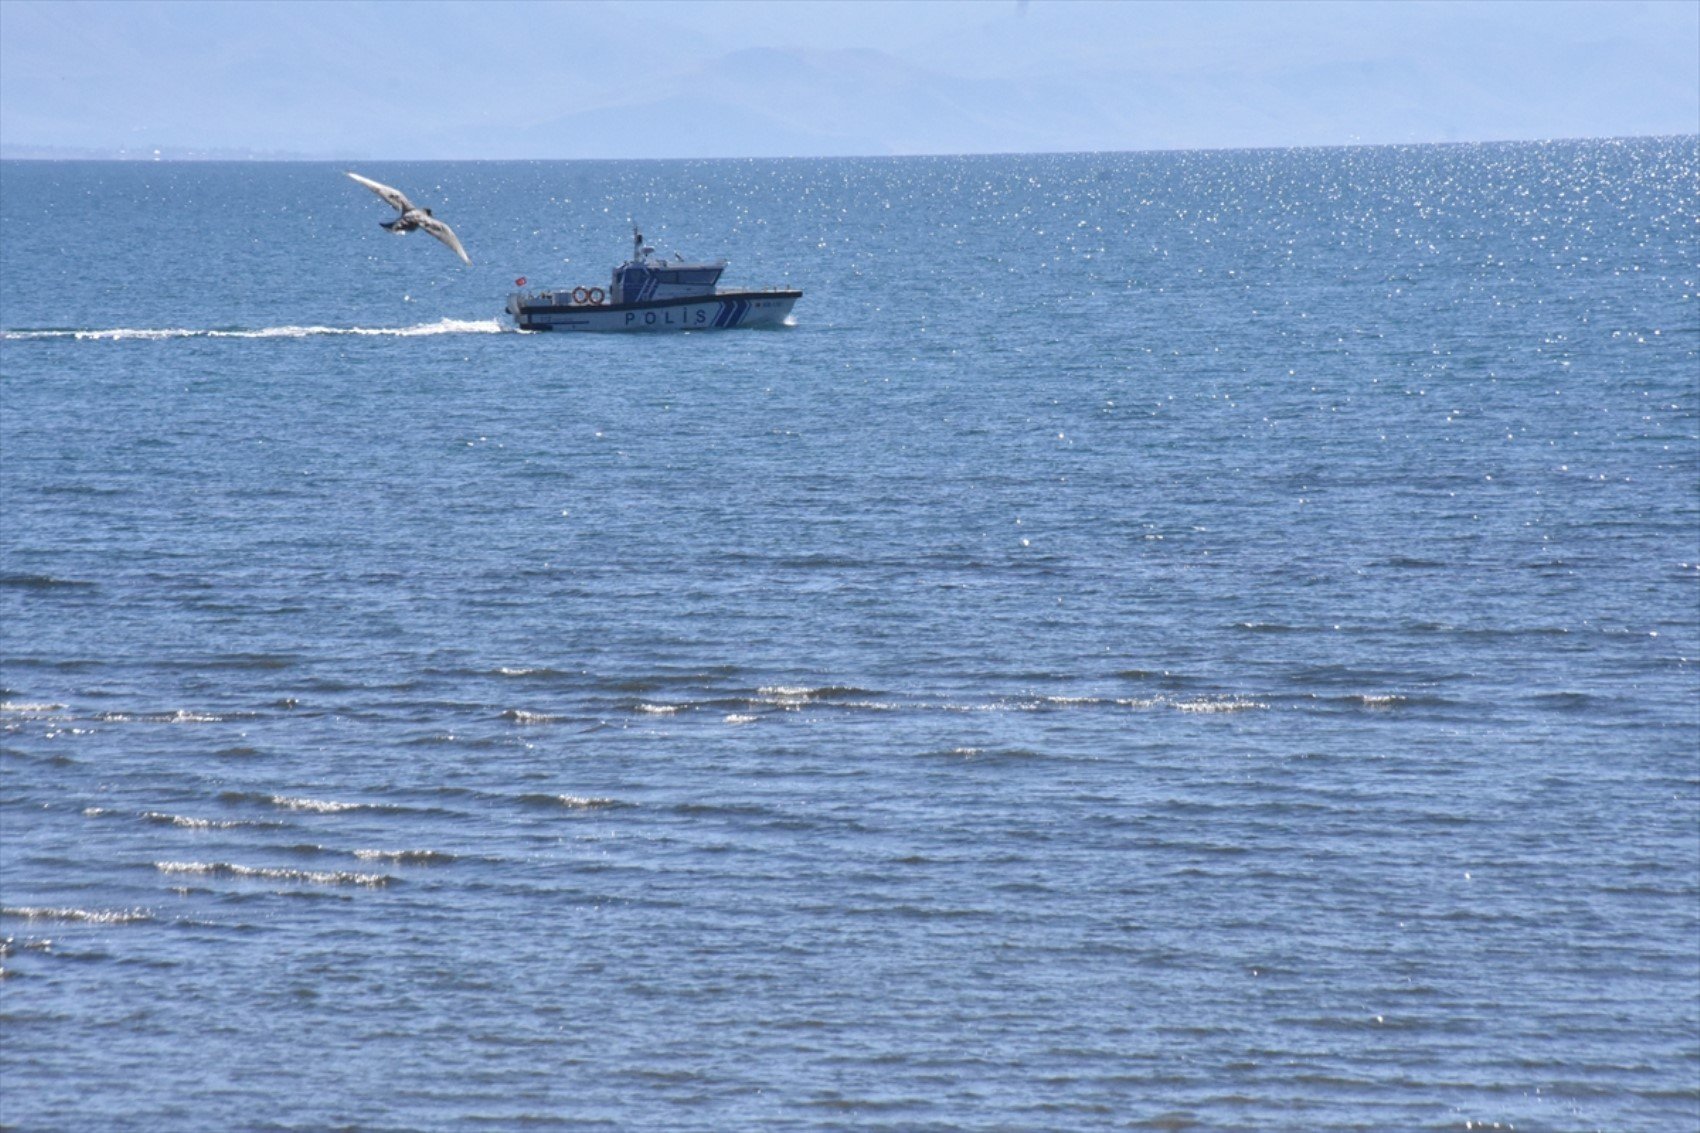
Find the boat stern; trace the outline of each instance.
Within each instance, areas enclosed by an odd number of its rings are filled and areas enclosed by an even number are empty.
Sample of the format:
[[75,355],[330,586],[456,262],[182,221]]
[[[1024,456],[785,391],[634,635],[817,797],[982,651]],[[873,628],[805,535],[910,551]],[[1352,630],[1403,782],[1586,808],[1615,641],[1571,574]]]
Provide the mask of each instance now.
[[514,320],[517,328],[523,330],[533,329],[533,324],[527,309],[528,303],[534,302],[534,297],[527,291],[517,290],[509,294],[505,307],[506,311]]

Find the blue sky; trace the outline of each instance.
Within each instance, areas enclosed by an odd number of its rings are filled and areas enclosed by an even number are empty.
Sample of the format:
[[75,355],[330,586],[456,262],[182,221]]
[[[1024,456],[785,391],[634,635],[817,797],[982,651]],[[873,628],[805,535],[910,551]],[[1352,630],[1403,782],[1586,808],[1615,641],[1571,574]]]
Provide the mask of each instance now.
[[8,0],[0,4],[0,149],[7,153],[266,154],[346,159],[688,157],[1172,149],[1617,136],[1700,132],[1700,0],[1309,3],[1068,0],[813,0],[664,0],[569,3],[449,0],[438,3]]

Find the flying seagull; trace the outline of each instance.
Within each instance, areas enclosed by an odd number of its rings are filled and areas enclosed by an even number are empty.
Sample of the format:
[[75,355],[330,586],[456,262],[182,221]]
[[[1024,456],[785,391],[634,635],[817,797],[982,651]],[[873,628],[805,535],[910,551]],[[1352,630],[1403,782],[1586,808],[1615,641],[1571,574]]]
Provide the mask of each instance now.
[[371,190],[391,206],[399,210],[400,216],[394,220],[380,223],[382,227],[398,235],[421,229],[442,242],[455,252],[463,262],[470,266],[470,259],[449,225],[434,217],[430,209],[420,209],[413,205],[403,193],[396,189],[349,171],[346,176]]

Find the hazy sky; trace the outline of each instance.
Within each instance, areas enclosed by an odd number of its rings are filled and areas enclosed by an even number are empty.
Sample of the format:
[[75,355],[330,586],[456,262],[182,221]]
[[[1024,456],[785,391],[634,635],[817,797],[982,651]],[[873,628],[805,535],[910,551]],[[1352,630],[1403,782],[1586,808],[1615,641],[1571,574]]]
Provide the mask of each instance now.
[[373,3],[0,0],[0,149],[6,153],[204,151],[346,158],[670,157],[1168,149],[1700,133],[1700,0],[1581,2],[1170,3],[1097,0],[790,0]]

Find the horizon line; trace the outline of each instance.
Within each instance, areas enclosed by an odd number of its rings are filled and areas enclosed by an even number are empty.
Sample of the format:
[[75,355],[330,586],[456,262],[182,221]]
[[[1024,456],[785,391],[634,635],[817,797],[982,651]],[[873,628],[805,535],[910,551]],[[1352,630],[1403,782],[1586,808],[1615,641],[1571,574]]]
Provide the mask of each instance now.
[[465,158],[337,154],[327,156],[259,151],[236,153],[217,148],[199,152],[193,147],[154,147],[150,150],[89,152],[76,147],[17,145],[0,146],[0,162],[147,164],[343,164],[357,162],[464,164],[522,164],[588,162],[898,160],[983,157],[1063,156],[1110,156],[1163,153],[1256,152],[1307,150],[1371,149],[1498,145],[1543,145],[1582,142],[1616,142],[1694,139],[1700,142],[1700,131],[1682,133],[1571,135],[1533,138],[1509,137],[1488,139],[1286,144],[1177,146],[1092,150],[1000,150],[926,153],[838,153],[832,154],[603,157],[469,157]]

